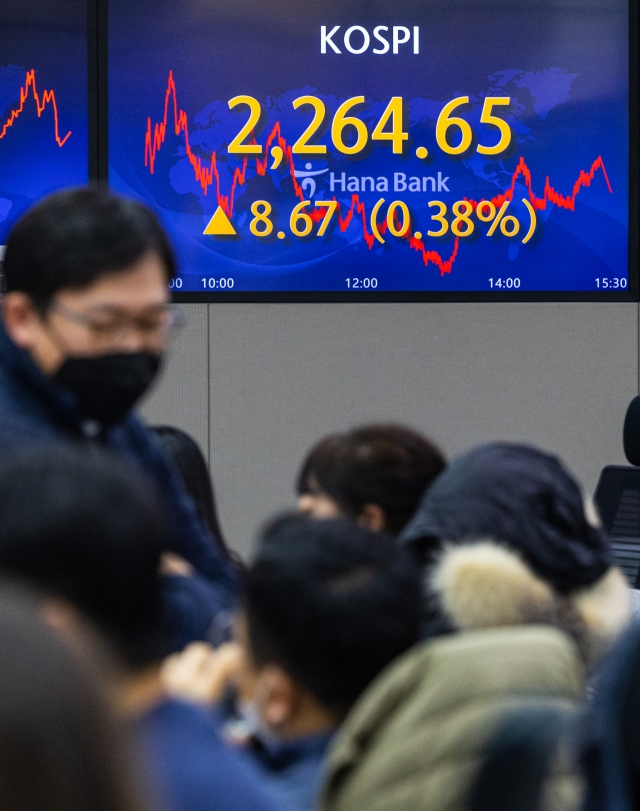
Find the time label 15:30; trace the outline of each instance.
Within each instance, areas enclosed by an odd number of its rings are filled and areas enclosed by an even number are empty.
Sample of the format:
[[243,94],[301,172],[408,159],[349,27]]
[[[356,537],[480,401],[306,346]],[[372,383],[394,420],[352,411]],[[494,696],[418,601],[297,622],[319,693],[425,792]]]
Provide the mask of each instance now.
[[[369,141],[389,141],[393,154],[402,154],[410,135],[404,130],[403,109],[403,97],[393,96],[370,134],[364,121],[355,114],[355,109],[365,104],[365,97],[361,95],[349,98],[338,107],[333,116],[330,129],[332,146],[341,154],[352,155],[360,153],[367,147]],[[460,155],[468,151],[473,142],[474,134],[471,126],[467,120],[453,113],[470,104],[469,96],[459,96],[445,104],[437,119],[435,135],[438,148],[447,155]],[[238,95],[228,101],[230,110],[243,105],[249,108],[249,117],[239,133],[232,139],[227,148],[228,154],[251,155],[263,155],[263,145],[257,143],[253,134],[263,114],[261,103],[250,95]],[[323,100],[311,95],[303,95],[292,101],[293,109],[308,108],[314,115],[306,129],[293,145],[292,150],[293,155],[323,155],[327,153],[327,145],[309,142],[320,131],[327,116],[326,106]],[[495,114],[496,108],[507,108],[511,102],[511,97],[485,97],[479,122],[497,129],[498,140],[493,143],[477,145],[476,151],[482,155],[497,156],[505,152],[511,144],[513,133],[507,121]],[[429,152],[423,145],[415,149],[418,157],[425,158]]]
[[628,285],[627,279],[623,277],[602,277],[595,279],[596,287],[599,289],[626,289]]

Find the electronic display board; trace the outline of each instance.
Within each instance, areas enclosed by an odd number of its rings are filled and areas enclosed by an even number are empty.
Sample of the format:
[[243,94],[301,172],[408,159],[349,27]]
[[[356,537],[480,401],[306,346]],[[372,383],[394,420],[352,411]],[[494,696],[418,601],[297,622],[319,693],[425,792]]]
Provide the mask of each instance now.
[[40,198],[63,187],[86,184],[89,176],[88,105],[87,0],[62,0],[52,3],[41,0],[0,3],[0,251],[11,227],[24,211]]
[[341,299],[431,294],[582,293],[611,297],[629,291],[629,9],[627,0],[500,0],[471,2],[424,0],[260,3],[255,0],[138,0],[109,0],[109,180],[114,189],[146,201],[158,211],[176,246],[181,266],[174,290],[216,299],[246,294],[301,295],[334,294]]

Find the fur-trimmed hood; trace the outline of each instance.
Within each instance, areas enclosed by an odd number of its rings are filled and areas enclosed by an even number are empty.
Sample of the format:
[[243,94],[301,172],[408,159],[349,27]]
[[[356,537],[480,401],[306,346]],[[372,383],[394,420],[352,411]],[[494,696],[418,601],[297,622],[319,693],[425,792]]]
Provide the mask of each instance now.
[[590,586],[566,595],[559,595],[551,585],[537,575],[515,551],[490,539],[466,543],[446,544],[436,561],[427,569],[426,580],[427,597],[431,612],[437,612],[451,630],[462,631],[530,624],[553,625],[566,631],[575,639],[589,664],[599,658],[630,620],[629,588],[620,569],[612,567]]

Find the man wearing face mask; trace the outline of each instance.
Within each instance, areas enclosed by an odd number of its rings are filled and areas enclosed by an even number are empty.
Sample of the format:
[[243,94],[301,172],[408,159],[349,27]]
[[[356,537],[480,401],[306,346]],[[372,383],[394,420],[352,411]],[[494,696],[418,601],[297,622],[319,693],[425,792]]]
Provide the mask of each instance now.
[[[237,574],[216,550],[216,544],[202,525],[178,475],[150,432],[130,411],[157,375],[176,316],[169,303],[168,284],[175,274],[175,262],[169,242],[153,212],[138,203],[115,196],[103,187],[88,187],[56,193],[31,209],[16,225],[9,236],[4,259],[4,292],[0,330],[0,450],[64,441],[104,447],[129,462],[154,483],[174,522],[172,549],[212,583],[211,612],[227,608],[234,602],[238,586]],[[198,631],[185,634],[195,639]]]

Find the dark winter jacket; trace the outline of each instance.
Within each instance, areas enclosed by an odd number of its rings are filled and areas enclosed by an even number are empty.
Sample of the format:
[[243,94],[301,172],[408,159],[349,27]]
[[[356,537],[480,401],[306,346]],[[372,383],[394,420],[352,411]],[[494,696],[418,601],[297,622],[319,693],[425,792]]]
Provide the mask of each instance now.
[[594,703],[585,721],[582,758],[587,789],[584,811],[635,811],[640,799],[640,625],[634,624],[613,649],[598,673]]
[[[151,481],[165,505],[168,517],[173,522],[173,551],[189,561],[210,584],[205,601],[201,583],[197,597],[192,602],[198,604],[200,615],[204,612],[214,613],[234,605],[239,586],[237,572],[219,553],[215,542],[198,518],[195,505],[185,491],[178,474],[157,440],[138,418],[131,414],[119,423],[106,429],[83,416],[78,406],[75,395],[44,375],[26,352],[14,344],[0,323],[0,452],[4,454],[24,448],[66,441],[89,446],[98,445],[128,462]],[[172,635],[180,638],[180,630],[172,627]],[[174,618],[183,608],[168,611]],[[181,594],[182,606],[188,603]],[[194,624],[186,617],[186,626]],[[202,615],[196,624],[202,625]]]

